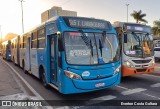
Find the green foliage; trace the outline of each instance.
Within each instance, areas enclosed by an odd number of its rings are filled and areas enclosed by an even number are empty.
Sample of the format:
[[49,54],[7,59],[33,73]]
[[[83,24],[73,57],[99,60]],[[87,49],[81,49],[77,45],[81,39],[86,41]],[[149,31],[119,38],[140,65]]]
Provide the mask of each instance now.
[[144,19],[143,19],[146,15],[144,12],[143,14],[141,10],[139,11],[133,11],[133,13],[131,13],[131,15],[136,21],[136,23],[145,22],[143,23],[148,23],[148,21]]
[[152,27],[152,31],[155,36],[160,36],[160,20],[156,20],[153,22],[154,26]]

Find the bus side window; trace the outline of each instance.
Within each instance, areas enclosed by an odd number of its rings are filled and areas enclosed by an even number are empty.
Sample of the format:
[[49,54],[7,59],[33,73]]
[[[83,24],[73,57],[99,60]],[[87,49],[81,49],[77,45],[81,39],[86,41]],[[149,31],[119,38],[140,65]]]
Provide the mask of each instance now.
[[35,31],[32,33],[31,40],[31,47],[32,49],[36,49],[37,47],[37,31]]
[[38,40],[37,44],[39,45],[37,45],[39,49],[40,48],[45,48],[45,28],[44,27],[40,29],[39,28],[37,35],[38,33]]

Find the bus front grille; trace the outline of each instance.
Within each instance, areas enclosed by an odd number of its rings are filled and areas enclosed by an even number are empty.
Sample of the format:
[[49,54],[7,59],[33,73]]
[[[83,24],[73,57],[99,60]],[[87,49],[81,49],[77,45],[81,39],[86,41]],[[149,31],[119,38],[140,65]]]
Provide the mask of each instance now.
[[134,63],[139,64],[148,63],[152,60],[150,59],[148,60],[132,60]]
[[144,72],[148,69],[136,69],[138,73],[139,72]]

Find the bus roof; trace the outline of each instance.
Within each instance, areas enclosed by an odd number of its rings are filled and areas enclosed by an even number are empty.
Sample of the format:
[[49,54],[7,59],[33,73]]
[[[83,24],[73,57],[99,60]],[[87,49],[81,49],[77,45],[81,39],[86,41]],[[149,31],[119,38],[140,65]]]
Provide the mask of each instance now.
[[63,16],[57,16],[53,17],[39,25],[31,29],[27,32],[21,35],[29,34],[33,31],[46,25],[56,21],[57,20],[59,20],[65,23],[67,27],[73,28],[86,29],[90,29],[105,30],[103,31],[107,30],[111,30],[112,28],[112,26],[110,22],[105,20],[92,18],[83,17],[79,17]]

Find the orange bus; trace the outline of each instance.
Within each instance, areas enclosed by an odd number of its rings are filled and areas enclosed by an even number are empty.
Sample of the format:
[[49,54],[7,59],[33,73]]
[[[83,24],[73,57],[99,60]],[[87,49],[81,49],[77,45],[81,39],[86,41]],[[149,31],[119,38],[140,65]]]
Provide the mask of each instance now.
[[146,25],[134,23],[116,22],[114,22],[114,26],[116,30],[118,35],[119,41],[121,47],[122,65],[122,76],[130,76],[140,74],[154,73],[154,66],[155,62],[154,57],[154,47],[153,38],[151,30],[151,27]]

